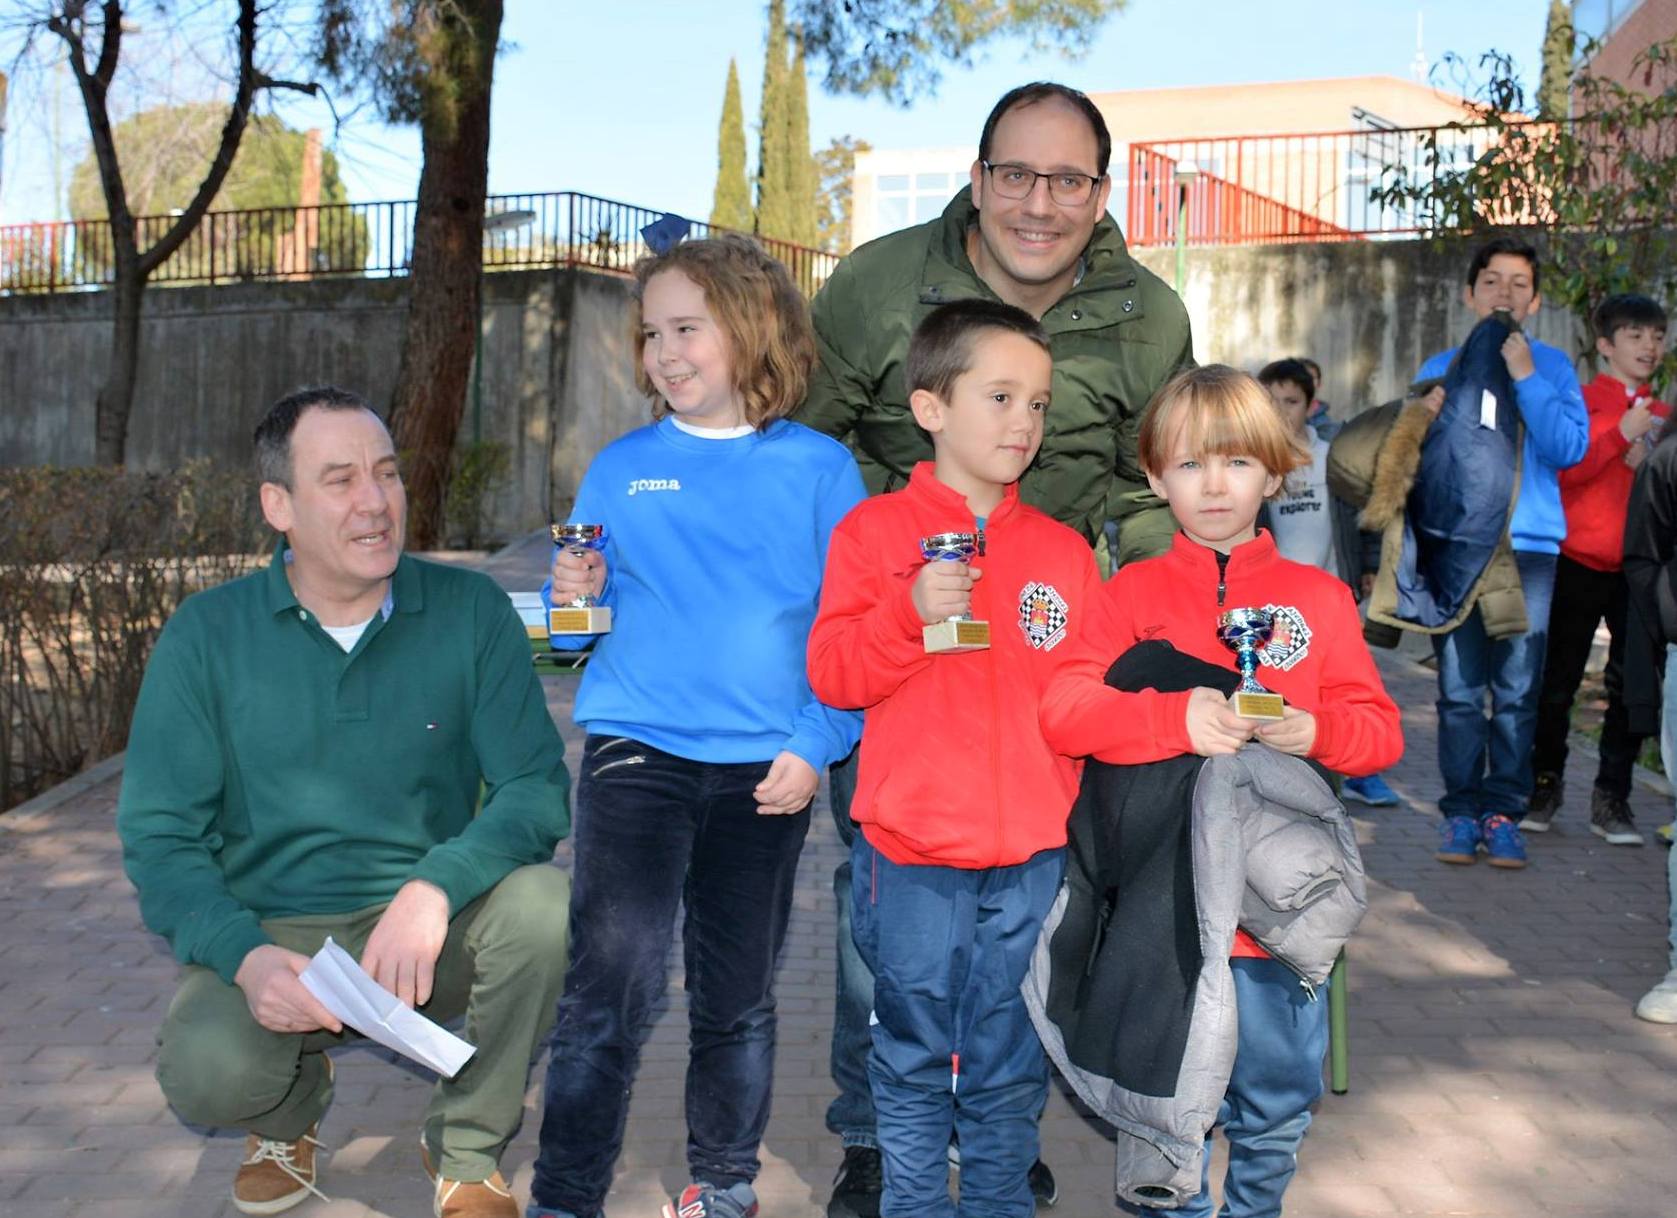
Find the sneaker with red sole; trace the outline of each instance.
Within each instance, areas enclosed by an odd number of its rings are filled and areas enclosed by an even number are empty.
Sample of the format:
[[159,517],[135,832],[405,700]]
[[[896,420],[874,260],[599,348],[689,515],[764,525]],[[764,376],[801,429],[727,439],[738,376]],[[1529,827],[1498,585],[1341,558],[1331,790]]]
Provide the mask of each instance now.
[[1524,868],[1527,862],[1525,842],[1520,830],[1507,815],[1495,814],[1483,818],[1479,827],[1482,848],[1486,855],[1487,862],[1493,867],[1516,869]]
[[750,1183],[739,1182],[726,1189],[719,1189],[710,1184],[696,1183],[688,1185],[680,1195],[662,1207],[662,1218],[755,1218],[759,1211],[759,1204]]

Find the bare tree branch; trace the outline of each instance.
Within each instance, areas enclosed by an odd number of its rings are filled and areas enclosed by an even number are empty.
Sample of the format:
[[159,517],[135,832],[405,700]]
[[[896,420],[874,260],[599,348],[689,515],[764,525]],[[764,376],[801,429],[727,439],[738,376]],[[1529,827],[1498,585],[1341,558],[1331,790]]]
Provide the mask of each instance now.
[[[124,8],[133,8],[133,0],[100,0],[97,18],[90,18],[91,0],[60,0],[39,6],[30,25],[62,40],[86,113],[91,145],[109,220],[115,324],[111,365],[96,407],[96,457],[102,464],[122,462],[137,375],[142,294],[148,278],[186,242],[202,221],[225,184],[253,112],[257,93],[282,91],[322,97],[318,84],[274,76],[257,66],[258,26],[268,17],[280,28],[275,0],[236,0],[234,91],[208,166],[189,202],[148,249],[140,249],[140,235],[117,150],[111,112],[112,89],[122,59]],[[92,26],[100,27],[99,57],[90,69],[88,57]],[[207,3],[192,16],[211,11]]]
[[[194,196],[175,221],[157,242],[140,256],[139,265],[142,278],[147,277],[181,245],[197,226],[215,198],[231,166],[250,114],[258,75],[254,62],[257,30],[257,0],[239,0],[239,14],[237,23],[238,59],[235,93],[218,146],[207,173]],[[119,6],[119,0],[107,0],[107,7]]]

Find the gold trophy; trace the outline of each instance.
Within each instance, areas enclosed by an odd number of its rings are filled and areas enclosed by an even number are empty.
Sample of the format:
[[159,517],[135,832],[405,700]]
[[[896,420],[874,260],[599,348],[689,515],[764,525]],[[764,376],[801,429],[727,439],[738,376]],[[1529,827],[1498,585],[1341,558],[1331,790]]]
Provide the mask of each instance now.
[[[946,620],[923,626],[924,651],[931,654],[954,653],[986,649],[990,646],[989,624],[963,615],[954,615]],[[950,532],[922,538],[919,545],[926,561],[951,561],[968,562],[982,551],[982,534]]]
[[[611,608],[597,604],[592,596],[585,593],[562,605],[555,605],[549,610],[548,627],[550,634],[595,634],[609,632],[611,628]],[[549,525],[553,543],[574,555],[603,550],[606,539],[605,525],[568,523]]]
[[1267,690],[1254,678],[1259,662],[1258,651],[1269,642],[1274,630],[1274,614],[1264,609],[1242,608],[1227,611],[1219,615],[1217,620],[1219,641],[1235,653],[1242,678],[1233,696],[1233,708],[1242,718],[1275,721],[1283,718],[1284,700],[1280,695]]

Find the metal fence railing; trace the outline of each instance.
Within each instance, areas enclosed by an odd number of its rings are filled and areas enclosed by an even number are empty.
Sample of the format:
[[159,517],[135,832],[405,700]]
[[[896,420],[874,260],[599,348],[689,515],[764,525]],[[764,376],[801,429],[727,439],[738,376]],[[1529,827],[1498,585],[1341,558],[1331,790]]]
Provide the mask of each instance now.
[[[411,262],[416,203],[409,201],[210,211],[178,250],[150,277],[153,284],[214,284],[343,276],[372,277],[406,275]],[[482,245],[485,270],[580,266],[627,274],[648,249],[640,230],[663,217],[660,211],[573,192],[490,196]],[[114,259],[108,220],[0,225],[0,292],[57,292],[103,288],[114,282]],[[767,250],[783,262],[806,292],[814,292],[837,265],[838,255],[780,240],[760,239]],[[175,219],[171,216],[147,216],[137,219],[140,248],[153,245]],[[691,234],[702,238],[712,230],[695,220]]]
[[[1487,127],[1372,128],[1331,133],[1220,137],[1131,144],[1126,236],[1134,246],[1175,244],[1185,185],[1187,193],[1186,244],[1217,244],[1364,239],[1409,236],[1429,228],[1427,220],[1410,206],[1377,198],[1377,190],[1402,173],[1410,182],[1466,169],[1498,142],[1497,134]],[[1188,181],[1178,181],[1178,171],[1191,166],[1195,172]]]

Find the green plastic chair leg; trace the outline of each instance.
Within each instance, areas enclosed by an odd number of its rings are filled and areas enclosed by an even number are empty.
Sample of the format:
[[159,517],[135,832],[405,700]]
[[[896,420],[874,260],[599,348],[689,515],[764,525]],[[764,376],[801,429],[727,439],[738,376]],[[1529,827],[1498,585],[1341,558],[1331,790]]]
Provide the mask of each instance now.
[[1330,1088],[1335,1095],[1345,1095],[1349,1088],[1348,1015],[1347,968],[1343,948],[1337,957],[1330,974],[1328,990],[1328,1006],[1330,1045]]

